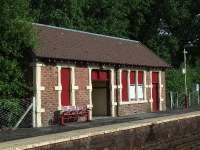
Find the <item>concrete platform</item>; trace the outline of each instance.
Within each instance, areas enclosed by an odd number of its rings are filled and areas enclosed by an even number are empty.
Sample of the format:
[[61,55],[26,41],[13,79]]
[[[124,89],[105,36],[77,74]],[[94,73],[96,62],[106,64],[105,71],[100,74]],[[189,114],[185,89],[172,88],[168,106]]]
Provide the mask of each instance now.
[[70,131],[63,132],[61,133],[57,133],[40,136],[22,139],[4,142],[0,142],[0,150],[20,150],[32,148],[51,144],[65,142],[78,139],[105,134],[110,133],[126,130],[142,127],[148,126],[154,124],[161,124],[167,122],[184,119],[196,117],[200,116],[200,111],[196,111],[192,112],[176,114],[158,116],[153,118],[149,118],[140,120],[131,120],[124,122],[98,126],[82,129],[78,129]]

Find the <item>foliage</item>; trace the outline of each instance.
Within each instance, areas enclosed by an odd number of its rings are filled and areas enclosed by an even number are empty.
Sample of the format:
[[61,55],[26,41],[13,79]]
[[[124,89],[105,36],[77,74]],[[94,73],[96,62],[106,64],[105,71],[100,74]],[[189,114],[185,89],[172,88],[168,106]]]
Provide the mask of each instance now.
[[[32,48],[35,42],[32,29],[31,20],[28,13],[29,6],[27,0],[1,0],[0,3],[0,62],[0,111],[7,110],[8,112],[12,112],[16,114],[20,114],[21,112],[19,99],[26,97],[31,92],[27,86],[24,73],[26,72],[27,66],[25,59],[27,56],[24,54],[31,48]],[[0,120],[1,119],[7,116],[1,112]],[[10,119],[14,121],[12,115]]]
[[[200,33],[200,17],[196,14],[199,14],[200,1],[184,0],[168,0],[164,1],[158,0],[122,0],[124,1],[116,0],[69,0],[60,1],[50,0],[31,0],[30,6],[32,15],[35,19],[36,22],[71,28],[105,34],[128,38],[141,41],[154,50],[155,52],[169,63],[177,67],[179,67],[183,60],[182,53],[185,42],[191,41],[194,43],[194,47],[199,51],[200,43],[199,39]],[[188,56],[190,64],[195,65],[199,64],[199,55],[194,54],[193,52],[189,52]]]
[[[181,69],[175,69],[180,68],[183,61],[183,49],[186,42],[191,41],[195,45],[191,48],[187,49],[188,53],[187,55],[188,63],[191,67],[188,71],[188,83],[190,87],[193,82],[200,82],[199,76],[200,56],[199,48],[200,50],[200,14],[200,9],[200,1],[184,0],[150,0],[79,0],[1,0],[0,3],[0,84],[0,100],[19,99],[26,97],[29,93],[29,89],[26,83],[24,75],[26,72],[26,53],[28,49],[32,48],[35,44],[34,36],[31,24],[33,18],[35,22],[76,29],[98,33],[128,38],[141,41],[153,50],[157,54],[176,68],[167,72],[167,86],[169,90],[183,91],[183,76],[181,73]],[[0,103],[0,107],[4,106],[5,104]],[[11,106],[7,102],[6,105]]]
[[34,46],[34,40],[32,31],[32,27],[29,21],[31,21],[28,15],[28,2],[25,0],[14,0],[16,1],[8,0],[0,0],[0,15],[1,13],[0,20],[1,24],[0,25],[0,82],[0,99],[19,98],[23,98],[26,93],[26,89],[25,91],[26,86],[24,78],[25,60],[25,56],[24,55],[28,49]]
[[[184,93],[185,91],[185,81],[184,74],[182,74],[182,69],[180,68],[178,69],[174,69],[168,70],[166,76],[167,76],[166,80],[167,82],[166,87],[167,85],[167,89],[168,91],[167,92],[171,91],[175,91],[179,93]],[[188,67],[187,70],[187,84],[188,92],[192,92],[191,89],[192,91],[192,86],[197,83],[199,83],[200,85],[200,78],[199,74],[200,72],[200,68],[198,67],[192,68]]]
[[[175,69],[168,71],[167,76],[168,80],[167,85],[168,89],[179,90],[177,91],[183,90],[183,76],[179,68],[180,68],[183,61],[183,53],[184,45],[189,41],[193,42],[194,47],[187,49],[188,53],[187,57],[189,65],[193,67],[192,72],[195,74],[200,69],[196,67],[200,65],[200,39],[200,15],[200,1],[184,0],[164,0],[166,1],[158,0],[122,0],[124,1],[116,0],[66,0],[62,1],[48,0],[31,0],[31,12],[35,18],[36,23],[37,22],[70,28],[117,36],[138,40],[144,43],[154,51],[157,55],[161,56],[164,60],[173,65]],[[190,85],[190,78],[196,82],[199,82],[197,76],[194,77],[189,75],[188,80]]]
[[1,115],[4,115],[0,117],[1,118],[0,121],[0,128],[5,127],[3,126],[8,127],[13,127],[20,117],[21,117],[22,113],[22,105],[21,105],[19,100],[17,99],[1,99],[0,102],[0,107],[1,107],[0,111]]

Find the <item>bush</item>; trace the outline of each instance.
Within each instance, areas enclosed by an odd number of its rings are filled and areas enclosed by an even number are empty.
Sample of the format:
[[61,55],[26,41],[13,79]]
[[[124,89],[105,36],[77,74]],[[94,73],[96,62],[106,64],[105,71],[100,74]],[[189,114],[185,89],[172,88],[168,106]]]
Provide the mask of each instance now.
[[[167,93],[171,91],[177,92],[180,93],[184,93],[185,91],[185,82],[184,75],[181,68],[177,69],[168,70],[166,73],[166,85]],[[193,68],[189,67],[187,67],[187,84],[188,92],[192,92],[192,85],[197,83],[200,84],[200,68],[198,67]]]
[[17,122],[21,116],[23,112],[23,109],[20,103],[20,100],[18,99],[1,99],[0,102],[0,128],[7,127],[13,127]]

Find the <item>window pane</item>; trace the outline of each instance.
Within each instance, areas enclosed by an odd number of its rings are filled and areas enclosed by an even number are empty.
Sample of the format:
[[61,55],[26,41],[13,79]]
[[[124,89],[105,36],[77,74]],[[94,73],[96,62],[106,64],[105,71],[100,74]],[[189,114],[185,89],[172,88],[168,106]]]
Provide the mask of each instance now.
[[135,85],[130,85],[129,90],[129,95],[130,99],[135,99],[136,98],[135,95]]
[[138,97],[139,99],[143,99],[143,85],[138,85],[138,90],[137,88],[138,92],[136,93],[138,93]]
[[130,74],[130,84],[135,84],[135,71],[131,71]]
[[152,72],[152,83],[158,83],[158,72]]
[[139,71],[138,74],[138,84],[143,84],[143,71]]

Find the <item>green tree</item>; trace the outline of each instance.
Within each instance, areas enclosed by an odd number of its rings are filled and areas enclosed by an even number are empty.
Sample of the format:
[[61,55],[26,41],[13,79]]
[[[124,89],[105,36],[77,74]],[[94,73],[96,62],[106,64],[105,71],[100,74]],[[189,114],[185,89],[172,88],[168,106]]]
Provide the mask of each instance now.
[[[180,71],[181,66],[183,62],[183,49],[185,44],[189,41],[193,42],[194,45],[192,49],[188,49],[187,60],[188,60],[188,64],[192,71],[192,74],[196,74],[199,72],[200,58],[200,15],[199,16],[200,1],[186,0],[122,0],[66,0],[62,1],[50,0],[31,0],[31,12],[36,19],[36,22],[77,29],[98,33],[128,38],[141,41],[153,50],[158,55],[170,64],[171,64],[176,68],[167,74],[169,81],[167,86],[169,90],[175,90],[179,91],[182,90],[183,83],[176,79],[184,77],[183,76]],[[196,82],[200,82],[197,76],[190,75],[188,79],[188,83]]]
[[[28,16],[28,0],[1,0],[0,3],[0,61],[0,110],[4,109],[5,110],[15,113],[19,113],[21,111],[11,111],[14,110],[19,110],[20,99],[30,95],[30,89],[27,85],[25,81],[25,77],[24,73],[26,72],[27,66],[26,62],[25,62],[27,55],[24,54],[31,48],[33,48],[34,42],[33,30],[32,29],[31,20]],[[3,114],[6,115],[1,113],[1,118]]]

